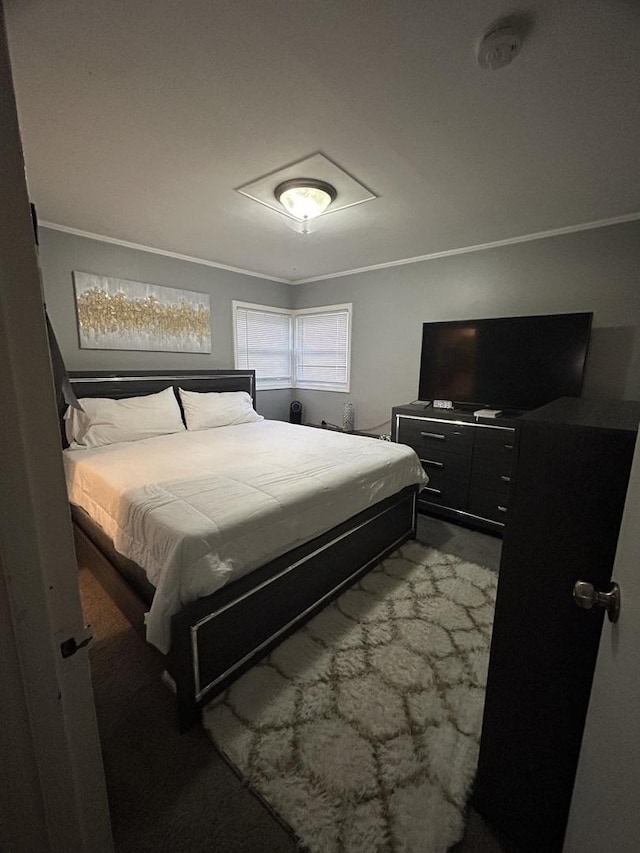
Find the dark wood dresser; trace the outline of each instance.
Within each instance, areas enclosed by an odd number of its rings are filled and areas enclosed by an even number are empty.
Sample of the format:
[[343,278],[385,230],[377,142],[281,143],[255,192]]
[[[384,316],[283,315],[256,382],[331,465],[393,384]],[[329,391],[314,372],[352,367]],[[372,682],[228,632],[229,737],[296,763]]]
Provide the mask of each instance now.
[[419,510],[457,522],[463,522],[501,535],[507,521],[511,478],[516,451],[514,418],[475,418],[473,414],[452,410],[438,410],[431,406],[403,405],[392,409],[392,440],[413,447],[429,477],[428,485],[419,495]]
[[[602,608],[579,609],[573,600],[573,586],[578,579],[590,582],[599,590],[608,592],[640,415],[640,402],[605,402],[563,398],[521,417],[517,423],[518,452],[502,552],[474,806],[490,823],[526,853],[559,853],[562,847],[604,615]],[[624,592],[621,620],[624,620]]]

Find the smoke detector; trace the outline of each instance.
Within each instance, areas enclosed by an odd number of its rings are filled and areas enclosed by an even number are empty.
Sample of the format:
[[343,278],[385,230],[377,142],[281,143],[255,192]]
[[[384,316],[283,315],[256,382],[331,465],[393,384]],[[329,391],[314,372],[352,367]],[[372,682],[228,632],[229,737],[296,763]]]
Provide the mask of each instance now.
[[477,60],[480,67],[486,70],[496,70],[509,64],[521,50],[523,38],[521,32],[514,26],[502,26],[493,29],[486,33],[481,40],[477,52]]

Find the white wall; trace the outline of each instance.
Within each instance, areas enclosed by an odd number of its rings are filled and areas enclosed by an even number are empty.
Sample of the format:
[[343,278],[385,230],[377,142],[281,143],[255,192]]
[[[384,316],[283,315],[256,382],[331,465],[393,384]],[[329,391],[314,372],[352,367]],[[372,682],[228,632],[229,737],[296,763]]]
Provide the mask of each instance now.
[[640,221],[592,230],[301,285],[294,287],[294,307],[301,308],[347,302],[353,302],[352,377],[350,394],[296,391],[295,396],[304,403],[306,420],[341,423],[343,402],[350,400],[356,405],[356,428],[365,429],[389,419],[391,407],[417,399],[422,323],[427,321],[581,311],[595,312],[583,395],[593,397],[640,399]]
[[[50,229],[40,228],[40,252],[47,308],[68,370],[203,369],[221,369],[234,367],[231,303],[233,299],[288,308],[293,298],[292,289],[289,285],[135,249],[127,248]],[[79,348],[72,275],[73,270],[209,293],[211,297],[212,321],[212,354],[205,354],[103,350],[84,350]],[[286,419],[291,399],[291,390],[257,392],[257,407],[267,418]]]

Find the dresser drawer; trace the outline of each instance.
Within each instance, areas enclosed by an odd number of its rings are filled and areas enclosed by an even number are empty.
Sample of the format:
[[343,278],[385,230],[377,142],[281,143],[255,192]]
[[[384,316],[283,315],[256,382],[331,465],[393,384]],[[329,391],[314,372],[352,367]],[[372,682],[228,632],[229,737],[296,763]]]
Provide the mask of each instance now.
[[508,496],[499,492],[477,487],[474,483],[469,490],[468,510],[471,514],[505,524],[507,519],[508,501]]
[[515,430],[499,428],[488,428],[478,427],[476,437],[474,451],[474,455],[478,457],[500,457],[506,460],[510,460],[514,457],[515,443]]
[[426,487],[419,493],[419,505],[429,503],[454,509],[466,509],[467,500],[469,491],[469,484],[468,479],[464,480],[452,481],[448,479],[436,480],[438,479],[432,479],[430,474],[430,480]]
[[442,487],[445,482],[452,485],[457,484],[464,484],[468,486],[471,473],[471,457],[457,454],[439,452],[439,448],[433,451],[426,449],[418,452],[423,468],[428,476],[430,486]]
[[474,435],[474,427],[463,425],[446,423],[441,421],[399,416],[398,425],[397,441],[414,447],[420,456],[426,451],[439,449],[444,452],[471,455],[473,447]]
[[511,457],[505,458],[501,456],[490,458],[479,458],[474,455],[471,470],[471,485],[475,488],[496,492],[502,495],[507,495],[510,487],[512,467],[510,463]]

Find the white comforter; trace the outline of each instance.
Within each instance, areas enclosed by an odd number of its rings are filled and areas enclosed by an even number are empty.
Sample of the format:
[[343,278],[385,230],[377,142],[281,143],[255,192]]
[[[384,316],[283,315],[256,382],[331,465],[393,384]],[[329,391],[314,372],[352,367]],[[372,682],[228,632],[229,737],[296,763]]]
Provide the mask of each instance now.
[[184,605],[215,590],[306,541],[326,531],[360,511],[411,484],[424,484],[427,479],[414,451],[403,445],[272,421],[265,421],[200,431],[179,433],[85,450],[65,450],[64,459],[70,501],[84,509],[107,532],[118,551],[144,568],[156,591],[147,620],[147,639],[166,654],[170,643],[170,617]]

